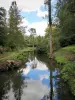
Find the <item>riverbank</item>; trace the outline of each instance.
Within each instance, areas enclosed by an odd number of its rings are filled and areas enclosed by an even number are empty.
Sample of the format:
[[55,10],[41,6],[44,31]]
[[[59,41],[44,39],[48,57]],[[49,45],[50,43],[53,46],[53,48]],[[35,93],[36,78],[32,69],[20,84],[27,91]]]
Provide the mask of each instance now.
[[30,47],[29,47],[27,48],[22,49],[24,50],[20,50],[12,52],[6,52],[2,54],[0,54],[0,71],[5,71],[11,69],[20,67],[23,63],[24,62],[26,61],[28,56],[27,57],[28,54],[26,53],[31,52],[35,49]]
[[62,65],[61,68],[62,66],[61,71],[61,76],[64,81],[64,82],[68,83],[70,89],[73,95],[75,95],[75,45],[71,46],[69,46],[61,49],[55,52],[55,58],[57,62],[58,63]]

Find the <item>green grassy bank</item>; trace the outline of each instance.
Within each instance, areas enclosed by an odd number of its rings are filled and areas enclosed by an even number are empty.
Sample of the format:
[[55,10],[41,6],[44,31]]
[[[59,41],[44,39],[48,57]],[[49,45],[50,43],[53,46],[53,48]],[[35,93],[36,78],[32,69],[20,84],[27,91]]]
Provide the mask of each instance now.
[[27,52],[30,52],[34,50],[34,48],[28,47],[29,48],[24,48],[24,49],[11,52],[6,52],[2,54],[0,54],[0,61],[9,60],[22,60],[26,58],[27,56]]
[[68,83],[69,87],[70,88],[72,93],[73,93],[74,96],[75,94],[75,45],[71,45],[73,46],[68,46],[64,48],[62,48],[59,50],[55,52],[55,58],[58,63],[62,65],[61,72],[61,77],[62,77],[64,81]]
[[[2,72],[14,69],[21,67],[22,67],[22,65],[26,62],[27,58],[28,60],[29,52],[31,52],[35,50],[35,48],[27,47],[29,48],[23,48],[25,49],[18,50],[11,52],[3,52],[3,54],[0,54],[0,72]],[[25,66],[24,65],[24,67],[25,67]]]

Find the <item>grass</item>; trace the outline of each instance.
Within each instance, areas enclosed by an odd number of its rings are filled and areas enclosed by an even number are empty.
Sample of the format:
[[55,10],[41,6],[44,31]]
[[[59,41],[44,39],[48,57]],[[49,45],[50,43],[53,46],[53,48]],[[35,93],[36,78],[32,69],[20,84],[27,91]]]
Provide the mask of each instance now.
[[61,69],[61,76],[64,81],[67,82],[70,88],[72,93],[73,93],[74,96],[75,94],[75,45],[71,45],[73,46],[69,46],[62,48],[59,50],[55,52],[55,57],[56,61],[60,64],[64,64],[62,65],[63,67]]
[[62,48],[59,50],[55,52],[55,58],[57,62],[61,64],[62,63],[67,63],[75,57],[75,45],[71,46],[70,46],[63,48]]
[[25,48],[22,50],[20,50],[12,52],[6,52],[3,54],[1,54],[0,59],[0,61],[12,59],[11,60],[13,59],[14,60],[24,60],[22,59],[26,58],[26,53],[34,50],[34,48],[28,47],[26,48]]
[[71,45],[73,46],[69,46],[62,49],[62,50],[69,51],[75,53],[75,45]]

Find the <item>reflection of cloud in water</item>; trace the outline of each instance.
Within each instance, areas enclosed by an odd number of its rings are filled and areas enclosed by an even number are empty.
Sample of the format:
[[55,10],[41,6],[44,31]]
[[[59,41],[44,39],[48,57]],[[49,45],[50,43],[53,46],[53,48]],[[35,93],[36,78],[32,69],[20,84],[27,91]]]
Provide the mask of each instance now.
[[42,62],[37,60],[39,59],[36,58],[36,56],[34,60],[30,60],[26,63],[27,67],[30,67],[34,65],[36,66],[36,69],[41,70],[48,70],[47,66],[45,66],[47,65]]
[[42,62],[38,62],[37,64],[37,68],[35,69],[44,70],[48,70],[47,66],[43,63]]
[[[42,74],[46,73],[44,74],[48,73],[43,71],[48,71],[48,70],[47,66],[43,63],[37,60],[36,56],[35,59],[31,61],[30,59],[29,62],[26,63],[26,67],[27,66],[24,70],[23,68],[23,73],[21,74],[26,75],[28,75],[30,72],[30,74],[34,73],[34,75],[37,74],[37,75],[40,74],[44,73]],[[36,66],[36,68],[32,70],[32,67],[34,63]],[[46,76],[41,76],[41,78],[44,77]],[[32,76],[32,75],[31,74],[31,76]],[[48,75],[47,74],[47,76],[48,76]]]
[[47,85],[47,87],[50,87],[50,79],[48,74],[43,74],[45,75],[40,75],[40,80],[43,82],[41,83]]
[[40,61],[36,58],[36,60],[35,60],[37,63],[37,69],[42,70],[48,70],[47,65],[46,67],[46,63],[45,65],[44,63]]
[[42,84],[41,81],[37,80],[38,81],[34,80],[27,80],[27,84],[28,82],[27,87],[28,88],[23,89],[22,100],[40,100],[43,96],[49,92],[49,88],[45,85]]
[[23,69],[23,73],[22,74],[26,75],[30,72],[31,68],[27,67],[28,68]]
[[49,79],[49,75],[47,74],[43,74],[45,75],[40,75],[40,80],[47,79]]
[[[47,87],[51,86],[49,84],[50,79],[49,78],[50,73],[45,63],[42,62],[37,60],[37,58],[33,59],[35,60],[28,60],[30,61],[25,64],[28,66],[24,69],[23,70],[22,76],[24,80],[25,79],[26,79],[27,76],[29,79],[36,80],[40,80],[41,84],[48,86]],[[34,70],[32,67],[33,64],[36,64],[36,68]],[[37,84],[37,83],[36,82],[36,84]]]

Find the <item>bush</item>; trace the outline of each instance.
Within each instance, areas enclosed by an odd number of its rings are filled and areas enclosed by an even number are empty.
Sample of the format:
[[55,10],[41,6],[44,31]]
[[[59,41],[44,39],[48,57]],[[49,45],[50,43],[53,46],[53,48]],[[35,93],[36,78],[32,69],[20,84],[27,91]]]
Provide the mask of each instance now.
[[0,54],[2,54],[4,50],[2,46],[0,46]]
[[66,80],[71,88],[72,93],[75,95],[75,62],[68,62],[68,63],[64,65],[62,70],[61,71],[62,78],[63,78],[65,82]]

